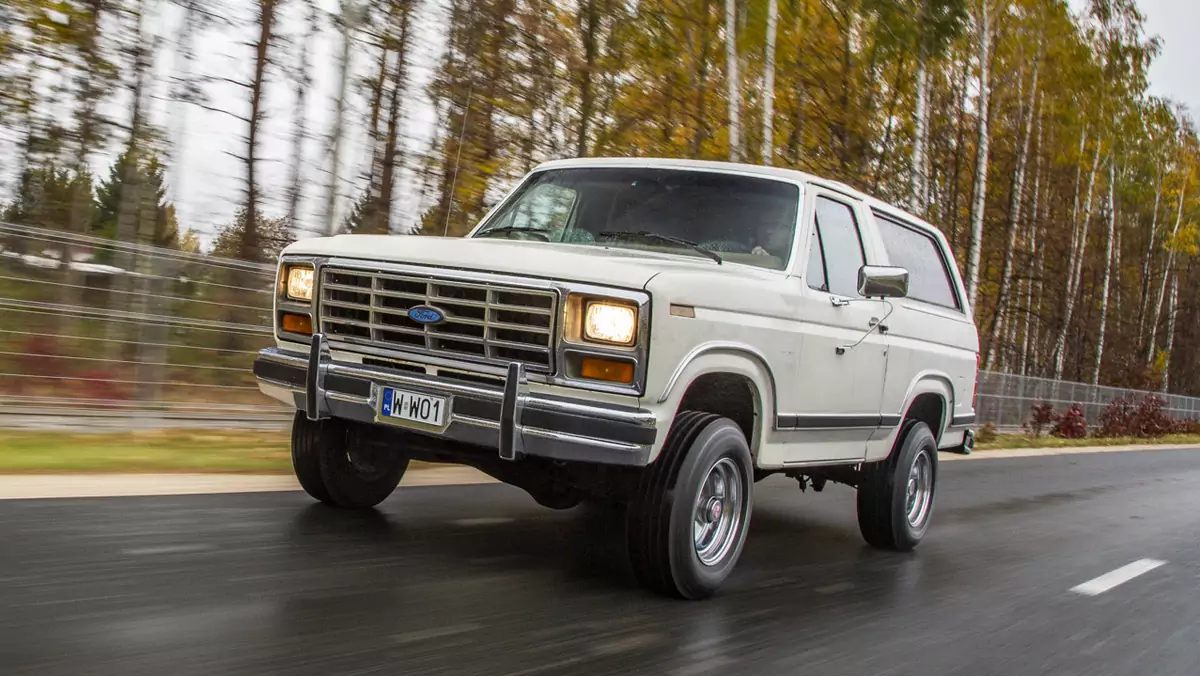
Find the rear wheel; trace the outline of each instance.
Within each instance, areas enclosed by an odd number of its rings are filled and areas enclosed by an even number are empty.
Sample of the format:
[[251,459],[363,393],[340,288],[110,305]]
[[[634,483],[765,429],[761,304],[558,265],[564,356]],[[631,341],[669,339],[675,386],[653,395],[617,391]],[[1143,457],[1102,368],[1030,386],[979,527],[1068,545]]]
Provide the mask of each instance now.
[[340,507],[354,509],[373,507],[388,497],[399,483],[408,465],[408,458],[400,452],[376,444],[364,443],[355,424],[335,419],[311,421],[302,413],[298,413],[293,423],[292,444],[293,467],[300,484],[309,495],[322,502]]
[[937,447],[935,438],[925,423],[918,421],[908,421],[902,430],[895,447],[887,459],[864,465],[857,496],[858,521],[863,538],[873,547],[898,551],[909,551],[916,547],[926,533],[932,516],[937,472]]
[[711,414],[691,411],[678,414],[662,452],[654,463],[645,468],[626,512],[627,543],[634,574],[643,585],[662,594],[688,599],[701,599],[713,595],[732,571],[742,551],[752,512],[753,466],[745,436],[733,421]]

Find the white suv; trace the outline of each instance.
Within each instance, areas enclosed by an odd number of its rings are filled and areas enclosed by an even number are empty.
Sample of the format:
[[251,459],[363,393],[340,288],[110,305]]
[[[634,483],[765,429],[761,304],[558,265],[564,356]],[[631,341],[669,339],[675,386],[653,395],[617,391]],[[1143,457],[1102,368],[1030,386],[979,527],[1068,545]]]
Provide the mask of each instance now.
[[711,596],[736,565],[749,526],[754,482],[781,473],[819,491],[830,480],[857,487],[859,528],[871,546],[908,551],[924,537],[933,510],[938,449],[970,451],[978,357],[977,334],[947,242],[936,229],[909,214],[840,184],[793,171],[745,165],[675,160],[580,159],[537,166],[466,238],[349,235],[295,242],[281,256],[274,314],[277,347],[262,350],[254,368],[263,392],[296,407],[291,454],[300,485],[317,500],[352,509],[374,506],[394,491],[410,459],[467,464],[526,491],[542,505],[563,509],[591,499],[622,505],[632,566],[640,582],[660,592],[689,599]]

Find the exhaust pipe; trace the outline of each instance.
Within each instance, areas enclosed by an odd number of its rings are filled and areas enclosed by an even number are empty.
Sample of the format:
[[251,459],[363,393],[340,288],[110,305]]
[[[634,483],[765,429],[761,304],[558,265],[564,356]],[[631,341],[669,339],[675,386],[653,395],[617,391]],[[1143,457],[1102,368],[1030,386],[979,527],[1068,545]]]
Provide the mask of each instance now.
[[972,453],[975,443],[975,432],[969,429],[965,431],[963,443],[960,449],[960,453],[964,455],[968,455]]

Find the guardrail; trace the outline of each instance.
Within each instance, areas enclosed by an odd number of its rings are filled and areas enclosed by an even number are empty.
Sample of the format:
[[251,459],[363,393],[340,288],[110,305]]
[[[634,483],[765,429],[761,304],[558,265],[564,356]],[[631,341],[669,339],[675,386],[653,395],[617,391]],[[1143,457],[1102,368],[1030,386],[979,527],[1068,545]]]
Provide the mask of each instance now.
[[[274,266],[33,227],[0,223],[0,426],[49,428],[240,427],[286,426],[291,411],[259,393],[250,369],[254,352],[271,343],[270,316]],[[1095,420],[1105,405],[1116,397],[1142,398],[1147,392],[987,372],[980,379],[977,424],[992,423],[1002,429],[1019,429],[1034,404],[1048,402],[1061,409],[1080,402],[1089,420]],[[1200,418],[1200,398],[1164,395],[1168,414],[1178,418]]]

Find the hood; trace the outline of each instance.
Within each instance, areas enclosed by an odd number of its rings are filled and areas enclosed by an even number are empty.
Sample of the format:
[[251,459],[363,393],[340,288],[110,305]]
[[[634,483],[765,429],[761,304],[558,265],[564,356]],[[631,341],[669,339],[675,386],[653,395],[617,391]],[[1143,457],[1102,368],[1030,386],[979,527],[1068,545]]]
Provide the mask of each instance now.
[[734,264],[719,265],[708,258],[686,254],[676,255],[623,248],[478,238],[451,238],[409,235],[341,235],[333,237],[303,240],[288,246],[283,253],[335,257],[507,274],[570,282],[580,282],[642,290],[654,276],[664,271],[690,271],[726,275],[746,274],[747,268]]

